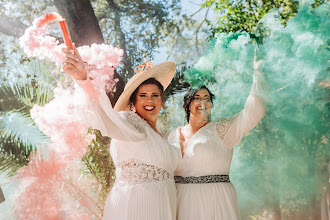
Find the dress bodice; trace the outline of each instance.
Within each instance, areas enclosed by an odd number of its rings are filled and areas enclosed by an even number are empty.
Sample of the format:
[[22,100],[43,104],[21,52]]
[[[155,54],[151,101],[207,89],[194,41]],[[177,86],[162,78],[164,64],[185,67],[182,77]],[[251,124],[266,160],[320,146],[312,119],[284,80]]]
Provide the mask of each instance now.
[[[184,155],[180,161],[178,166],[175,172],[175,175],[182,176],[202,176],[206,175],[229,174],[230,164],[232,159],[233,149],[226,146],[220,138],[216,129],[216,122],[211,122],[200,129],[196,133],[191,139],[185,150]],[[180,150],[180,128],[176,128],[170,135],[169,140],[172,145],[176,148]]]
[[111,143],[110,152],[116,167],[121,164],[125,164],[125,162],[129,162],[133,159],[142,163],[155,166],[166,170],[171,173],[173,173],[177,165],[180,154],[168,144],[167,140],[153,130],[145,120],[135,113],[130,111],[126,111],[124,112],[120,112],[119,114],[121,118],[129,123],[134,128],[139,132],[145,136],[145,138],[138,140],[128,140],[112,139]]
[[[185,150],[184,155],[175,172],[175,175],[180,176],[193,176],[216,175],[228,175],[233,153],[233,147],[239,143],[244,136],[246,134],[256,126],[264,116],[266,112],[266,109],[262,98],[255,95],[253,87],[242,111],[232,117],[222,118],[217,121],[208,123],[208,124],[198,130],[191,139]],[[180,139],[180,127],[171,132],[168,138],[169,143],[177,149],[181,150]]]

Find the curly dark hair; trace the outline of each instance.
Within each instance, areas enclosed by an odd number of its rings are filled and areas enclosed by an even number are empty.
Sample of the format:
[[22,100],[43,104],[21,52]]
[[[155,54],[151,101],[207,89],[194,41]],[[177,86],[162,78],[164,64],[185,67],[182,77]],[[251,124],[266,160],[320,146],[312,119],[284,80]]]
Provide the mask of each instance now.
[[215,97],[205,85],[204,85],[197,89],[189,88],[184,97],[183,101],[183,105],[184,111],[185,109],[187,123],[189,123],[190,114],[190,110],[189,110],[191,102],[192,102],[194,95],[195,97],[196,92],[203,88],[207,90],[210,95],[211,102],[213,105],[213,100]]

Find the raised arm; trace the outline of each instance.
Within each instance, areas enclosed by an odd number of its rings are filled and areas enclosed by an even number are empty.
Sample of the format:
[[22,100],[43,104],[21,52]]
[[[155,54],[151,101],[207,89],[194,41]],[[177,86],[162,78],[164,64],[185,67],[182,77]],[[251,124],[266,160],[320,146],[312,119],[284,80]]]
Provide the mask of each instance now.
[[266,91],[266,84],[263,72],[259,68],[261,61],[257,62],[255,58],[254,65],[254,69],[253,82],[252,86],[251,91],[248,97],[243,110],[237,114],[235,116],[219,120],[217,123],[217,129],[219,136],[227,146],[231,148],[238,144],[244,136],[246,134],[256,126],[266,114],[267,108],[266,102],[263,95]]
[[130,141],[139,141],[145,139],[145,133],[140,129],[135,128],[126,118],[124,113],[120,114],[113,109],[109,99],[104,90],[99,89],[94,86],[92,81],[88,77],[87,68],[74,44],[72,49],[63,49],[65,56],[62,67],[64,71],[75,79],[75,84],[74,105],[75,115],[79,122],[92,128],[100,130],[102,135],[121,140]]

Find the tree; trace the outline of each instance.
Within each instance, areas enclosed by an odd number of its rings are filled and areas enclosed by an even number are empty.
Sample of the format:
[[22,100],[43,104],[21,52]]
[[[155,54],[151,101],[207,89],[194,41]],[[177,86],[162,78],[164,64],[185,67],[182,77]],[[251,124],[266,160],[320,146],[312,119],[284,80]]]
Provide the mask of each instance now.
[[[216,33],[227,33],[231,32],[244,31],[252,33],[256,31],[257,24],[262,17],[273,8],[276,8],[280,11],[282,19],[282,23],[285,24],[290,19],[294,17],[297,13],[299,2],[294,0],[264,0],[260,1],[256,0],[246,0],[242,1],[226,0],[205,0],[201,7],[213,7],[213,12],[218,16],[214,25],[212,21],[208,20],[208,24],[210,27],[212,33],[211,37],[214,37]],[[317,7],[326,1],[323,0],[317,0],[313,7]]]

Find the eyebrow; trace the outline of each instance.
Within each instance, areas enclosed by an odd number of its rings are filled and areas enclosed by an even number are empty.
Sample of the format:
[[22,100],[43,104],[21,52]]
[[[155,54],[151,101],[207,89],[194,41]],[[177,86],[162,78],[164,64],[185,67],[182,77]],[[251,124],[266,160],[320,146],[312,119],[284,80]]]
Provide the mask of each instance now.
[[[161,94],[158,92],[154,92],[151,94]],[[137,93],[140,94],[148,94],[146,93]]]
[[[211,97],[208,95],[204,95],[204,97]],[[194,95],[194,97],[197,96],[201,97],[199,96],[201,95]]]

